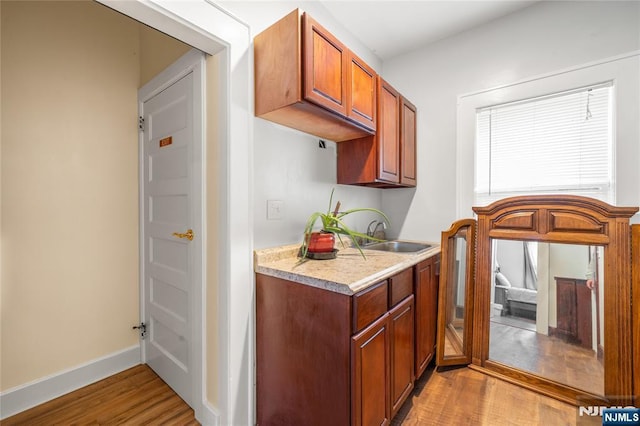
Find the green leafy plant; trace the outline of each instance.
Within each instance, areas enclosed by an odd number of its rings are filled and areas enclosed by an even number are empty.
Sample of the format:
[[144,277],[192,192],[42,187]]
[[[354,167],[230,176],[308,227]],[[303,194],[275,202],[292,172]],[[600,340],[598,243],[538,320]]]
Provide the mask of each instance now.
[[351,240],[354,247],[357,248],[361,255],[366,259],[365,255],[361,248],[360,241],[370,240],[379,242],[383,240],[352,230],[343,222],[343,218],[348,215],[354,213],[367,211],[376,213],[383,217],[386,222],[391,223],[386,214],[379,210],[374,208],[355,208],[340,213],[340,201],[337,202],[335,208],[331,209],[335,189],[332,189],[327,212],[315,212],[309,217],[304,230],[304,238],[303,245],[301,249],[301,258],[306,258],[309,243],[313,229],[319,219],[321,222],[321,232],[328,232],[336,234],[344,247],[341,235],[348,236]]

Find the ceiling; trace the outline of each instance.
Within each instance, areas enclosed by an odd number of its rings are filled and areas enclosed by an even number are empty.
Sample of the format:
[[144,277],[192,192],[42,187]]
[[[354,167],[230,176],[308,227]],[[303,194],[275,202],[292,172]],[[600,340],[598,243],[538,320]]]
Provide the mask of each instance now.
[[421,47],[425,45],[470,29],[532,5],[536,0],[463,1],[451,0],[447,1],[423,0],[401,1],[379,0],[321,0],[320,2],[338,22],[347,29],[383,61]]

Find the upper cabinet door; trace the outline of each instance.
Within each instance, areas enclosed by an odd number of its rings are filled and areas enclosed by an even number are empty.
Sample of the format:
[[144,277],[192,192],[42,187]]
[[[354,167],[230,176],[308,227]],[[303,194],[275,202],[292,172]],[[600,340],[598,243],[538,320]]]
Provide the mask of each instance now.
[[416,163],[416,107],[405,98],[401,97],[400,124],[400,141],[401,163],[401,174],[400,183],[409,186],[415,186],[417,182]]
[[378,78],[379,83],[378,90],[379,101],[378,102],[378,111],[379,123],[376,137],[378,138],[378,151],[379,169],[378,178],[384,181],[396,183],[400,183],[400,134],[399,130],[400,100],[401,96],[394,88],[381,78]]
[[440,366],[463,365],[471,363],[474,272],[475,256],[476,221],[472,219],[464,219],[454,223],[449,230],[442,232],[441,251],[442,258],[439,293],[438,316],[437,351],[436,364]]
[[303,13],[303,29],[304,33],[303,42],[304,70],[304,98],[344,116],[347,116],[347,85],[348,59],[348,49],[330,33],[306,13]]
[[350,85],[350,89],[347,95],[347,116],[352,120],[371,130],[376,130],[376,95],[377,89],[376,74],[374,70],[349,50],[348,71],[348,81]]

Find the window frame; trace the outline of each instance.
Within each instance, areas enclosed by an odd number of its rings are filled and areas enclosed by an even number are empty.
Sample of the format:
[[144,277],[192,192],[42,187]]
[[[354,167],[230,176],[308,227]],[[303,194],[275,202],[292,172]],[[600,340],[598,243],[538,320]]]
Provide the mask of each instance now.
[[[482,107],[476,110],[476,135],[474,145],[475,152],[474,205],[511,196],[545,194],[568,194],[590,196],[609,203],[615,203],[615,189],[612,184],[613,176],[612,146],[613,136],[613,99],[614,81],[607,81],[547,95]],[[545,186],[538,183],[518,187],[514,187],[502,168],[494,168],[494,160],[500,164],[509,158],[517,163],[520,159],[503,154],[494,156],[492,148],[494,141],[489,130],[493,121],[492,114],[497,114],[497,124],[502,130],[509,129],[505,137],[498,137],[495,141],[499,149],[514,148],[522,139],[515,139],[514,131],[527,133],[530,129],[529,125],[523,128],[523,124],[534,122],[543,134],[550,134],[543,121],[538,122],[534,115],[543,114],[553,117],[554,127],[558,130],[558,124],[568,138],[560,139],[569,143],[573,150],[578,149],[579,142],[575,135],[576,127],[575,119],[579,116],[581,121],[586,114],[585,94],[592,91],[606,91],[593,101],[595,108],[606,108],[606,116],[595,114],[594,118],[599,124],[593,130],[598,131],[607,130],[606,146],[602,146],[602,138],[594,139],[595,144],[590,143],[590,149],[596,148],[599,153],[604,148],[606,157],[598,160],[598,170],[607,173],[596,183],[590,175],[591,184],[547,181]],[[556,164],[560,160],[565,164],[574,164],[571,157],[567,157],[566,148],[562,149],[564,156],[552,156],[560,145],[553,145],[553,150],[548,156],[543,153],[539,160],[549,161]],[[563,172],[572,171],[574,179],[582,169],[571,167]],[[570,116],[562,118],[556,114],[559,107]],[[529,183],[532,177],[530,170],[523,174]],[[515,122],[501,117],[503,113],[507,117],[516,115]],[[495,174],[504,178],[494,183],[492,178]],[[478,182],[479,175],[484,174],[485,180]],[[541,164],[537,161],[534,166],[540,170]],[[536,147],[528,146],[524,150],[531,148],[536,152]],[[549,145],[548,141],[542,141],[542,145]],[[523,137],[531,142],[526,133]],[[507,149],[507,153],[516,151]],[[519,166],[526,168],[526,163]],[[586,163],[579,163],[583,168]],[[480,133],[485,133],[483,139]]]
[[637,142],[640,138],[640,128],[637,124],[640,114],[640,50],[626,54],[532,78],[499,87],[459,96],[457,112],[456,165],[456,213],[458,218],[473,216],[475,168],[476,111],[481,108],[535,97],[544,96],[607,81],[614,81],[612,97],[613,104],[612,119],[613,132],[612,139],[612,188],[616,205],[640,205],[640,148]]

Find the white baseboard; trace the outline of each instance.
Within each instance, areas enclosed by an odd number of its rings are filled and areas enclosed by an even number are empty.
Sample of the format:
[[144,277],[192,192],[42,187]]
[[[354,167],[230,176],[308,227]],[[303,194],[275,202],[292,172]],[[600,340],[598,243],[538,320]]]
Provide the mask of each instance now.
[[84,364],[5,391],[0,394],[0,420],[4,419],[18,413],[43,403],[125,370],[141,363],[140,345],[136,345]]
[[201,406],[202,410],[200,413],[196,412],[196,420],[202,424],[200,425],[207,426],[220,426],[220,415],[208,402],[204,402]]

